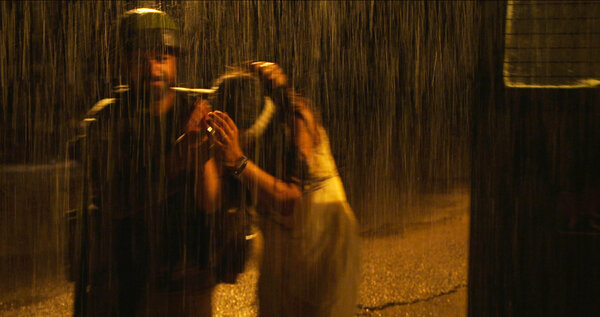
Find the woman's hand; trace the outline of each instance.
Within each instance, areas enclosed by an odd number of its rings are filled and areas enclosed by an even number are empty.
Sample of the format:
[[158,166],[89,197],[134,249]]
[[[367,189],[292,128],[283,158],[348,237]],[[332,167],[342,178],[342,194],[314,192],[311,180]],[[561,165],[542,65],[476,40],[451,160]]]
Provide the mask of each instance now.
[[290,89],[288,85],[288,79],[281,67],[276,63],[260,61],[248,62],[244,64],[244,67],[251,73],[256,75],[259,79],[265,95],[270,97],[276,105],[283,109],[285,109],[289,102],[288,96]]
[[214,111],[207,114],[207,121],[208,126],[215,130],[211,135],[211,138],[219,150],[225,166],[229,167],[233,167],[239,159],[244,155],[240,145],[238,128],[234,122],[229,116],[228,114],[220,111]]
[[287,77],[279,65],[271,62],[258,61],[256,62],[251,62],[246,64],[248,69],[252,72],[258,75],[258,77],[261,81],[265,89],[268,93],[274,90],[283,89],[287,88],[288,84]]

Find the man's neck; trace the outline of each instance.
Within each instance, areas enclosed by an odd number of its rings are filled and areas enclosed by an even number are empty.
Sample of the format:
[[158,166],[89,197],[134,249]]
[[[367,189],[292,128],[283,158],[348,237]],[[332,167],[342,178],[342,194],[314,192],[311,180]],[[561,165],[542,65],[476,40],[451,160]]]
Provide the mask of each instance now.
[[152,115],[157,117],[161,117],[168,113],[173,107],[175,102],[176,92],[170,88],[163,97],[159,100],[155,101],[150,104],[149,110]]

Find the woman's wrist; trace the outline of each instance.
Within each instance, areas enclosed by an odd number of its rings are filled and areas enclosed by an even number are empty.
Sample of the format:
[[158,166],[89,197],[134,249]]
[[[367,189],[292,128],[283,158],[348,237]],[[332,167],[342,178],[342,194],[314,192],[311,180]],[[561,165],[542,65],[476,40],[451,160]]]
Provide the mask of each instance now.
[[242,173],[246,166],[248,162],[248,158],[246,156],[242,155],[234,162],[234,164],[230,166],[230,172],[233,176],[237,177]]

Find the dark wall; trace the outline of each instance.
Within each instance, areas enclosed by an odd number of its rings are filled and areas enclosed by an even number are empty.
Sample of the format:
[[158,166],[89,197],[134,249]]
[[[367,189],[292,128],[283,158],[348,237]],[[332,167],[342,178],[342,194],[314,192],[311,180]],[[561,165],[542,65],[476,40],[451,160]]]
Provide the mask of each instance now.
[[472,110],[473,138],[471,200],[470,270],[469,275],[469,315],[474,316],[598,316],[600,308],[597,296],[600,292],[600,228],[599,224],[600,216],[600,109],[597,104],[600,94],[599,89],[506,89],[502,80],[503,41],[505,2],[485,2],[481,8],[482,20],[476,95],[481,104]]

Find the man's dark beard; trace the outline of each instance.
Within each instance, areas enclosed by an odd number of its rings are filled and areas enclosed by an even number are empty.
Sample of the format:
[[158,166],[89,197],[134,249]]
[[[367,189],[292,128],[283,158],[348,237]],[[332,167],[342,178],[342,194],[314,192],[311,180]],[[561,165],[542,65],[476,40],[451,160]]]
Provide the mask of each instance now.
[[[172,85],[165,76],[153,76],[153,77],[146,79],[142,81],[140,87],[132,87],[132,91],[134,95],[141,99],[147,104],[162,99],[166,94],[168,90]],[[160,88],[152,85],[153,81],[162,81],[166,85]]]

